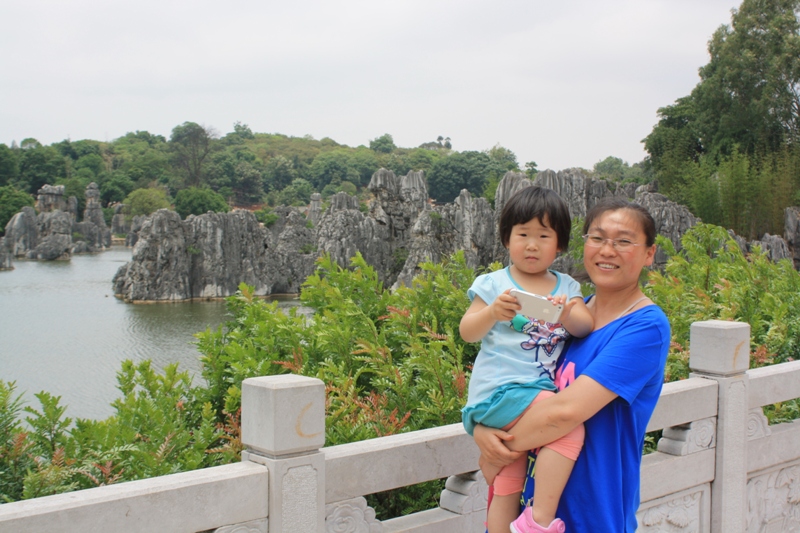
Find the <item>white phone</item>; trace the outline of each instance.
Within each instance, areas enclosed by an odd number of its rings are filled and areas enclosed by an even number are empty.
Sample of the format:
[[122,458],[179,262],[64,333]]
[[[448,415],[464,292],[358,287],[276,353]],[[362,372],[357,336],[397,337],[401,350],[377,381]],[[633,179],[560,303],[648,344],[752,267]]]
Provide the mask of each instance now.
[[545,321],[551,323],[557,323],[564,305],[558,305],[549,300],[545,297],[517,289],[512,289],[509,294],[515,297],[522,308],[520,313],[525,316]]

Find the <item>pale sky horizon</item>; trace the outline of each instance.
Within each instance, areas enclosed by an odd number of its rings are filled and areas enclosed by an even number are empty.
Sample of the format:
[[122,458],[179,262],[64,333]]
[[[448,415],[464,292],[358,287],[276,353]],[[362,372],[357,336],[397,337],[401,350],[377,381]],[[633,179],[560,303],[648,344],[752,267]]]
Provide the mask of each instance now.
[[498,143],[514,152],[521,167],[528,161],[537,161],[539,169],[589,168],[612,154],[633,165],[646,155],[641,142],[657,122],[657,110],[690,93],[699,80],[698,69],[709,61],[707,43],[719,25],[730,24],[731,10],[741,4],[730,0],[569,0],[562,2],[515,0],[488,3],[475,0],[407,1],[360,0],[287,2],[243,0],[229,2],[154,0],[103,2],[96,0],[36,0],[0,4],[0,73],[0,144],[32,137],[47,145],[64,139],[109,141],[140,129],[169,138],[172,128],[189,120],[226,134],[238,120],[256,132],[331,138],[348,146],[368,145],[370,140],[389,132],[399,147],[414,147],[442,136],[451,138],[454,150],[487,150]]

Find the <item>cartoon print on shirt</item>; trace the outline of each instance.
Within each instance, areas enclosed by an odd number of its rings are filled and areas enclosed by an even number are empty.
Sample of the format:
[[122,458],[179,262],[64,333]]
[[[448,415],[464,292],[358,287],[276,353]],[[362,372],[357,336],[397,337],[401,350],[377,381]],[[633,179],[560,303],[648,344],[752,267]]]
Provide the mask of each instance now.
[[[540,361],[540,353],[545,360],[552,358],[560,342],[566,340],[569,336],[564,327],[558,323],[555,324],[534,319],[529,319],[518,314],[512,321],[511,326],[514,329],[528,335],[528,339],[520,344],[523,350],[534,351],[535,361]],[[553,376],[546,366],[541,366],[542,370],[539,377],[546,375],[552,380]],[[543,349],[543,353],[539,351]]]

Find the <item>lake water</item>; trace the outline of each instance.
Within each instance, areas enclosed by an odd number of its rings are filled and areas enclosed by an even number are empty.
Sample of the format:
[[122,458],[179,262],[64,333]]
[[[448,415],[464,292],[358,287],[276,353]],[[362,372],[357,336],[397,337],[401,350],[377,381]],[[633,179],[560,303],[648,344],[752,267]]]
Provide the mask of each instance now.
[[209,327],[215,328],[226,319],[225,303],[221,301],[147,304],[129,304],[114,298],[111,281],[118,268],[131,259],[131,249],[116,246],[98,254],[74,256],[70,262],[44,262],[14,261],[14,270],[0,272],[0,380],[17,382],[17,393],[23,392],[26,402],[38,409],[39,405],[33,394],[43,390],[62,397],[61,403],[68,406],[67,415],[73,417],[103,419],[114,413],[109,403],[120,395],[116,387],[116,374],[125,358],[137,362],[149,358],[159,370],[169,363],[178,362],[181,369],[190,371],[196,383],[201,384],[199,354],[194,344],[193,334]]

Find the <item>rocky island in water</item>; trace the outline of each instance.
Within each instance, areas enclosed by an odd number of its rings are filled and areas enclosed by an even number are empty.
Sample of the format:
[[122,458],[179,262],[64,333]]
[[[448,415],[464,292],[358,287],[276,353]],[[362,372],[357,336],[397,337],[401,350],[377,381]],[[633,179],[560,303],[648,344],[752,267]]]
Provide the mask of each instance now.
[[[508,172],[497,187],[494,210],[485,198],[474,198],[464,189],[452,204],[434,205],[429,201],[423,172],[412,172],[400,177],[383,168],[373,175],[368,187],[373,196],[366,213],[362,212],[357,198],[341,192],[331,197],[329,207],[322,212],[320,194],[313,194],[309,208],[276,207],[277,220],[268,227],[258,222],[251,212],[239,209],[229,213],[209,213],[182,220],[176,212],[164,209],[145,217],[135,217],[129,224],[119,211],[113,219],[113,234],[127,234],[126,244],[134,246],[132,260],[120,268],[112,281],[115,294],[128,302],[173,301],[227,297],[235,293],[242,281],[254,287],[256,296],[298,292],[304,280],[314,271],[316,259],[326,253],[343,266],[358,252],[374,267],[385,285],[409,284],[422,261],[436,262],[462,249],[470,266],[476,267],[506,261],[506,254],[497,237],[497,219],[506,200],[520,188],[537,185],[555,190],[568,203],[572,217],[582,217],[600,199],[611,195],[632,198],[649,209],[656,222],[658,233],[670,239],[679,250],[681,236],[699,221],[688,209],[653,191],[651,186],[619,185],[589,178],[578,170],[542,171],[532,181],[523,173]],[[63,187],[45,186],[38,192],[37,213],[28,206],[8,222],[5,239],[0,240],[0,268],[10,268],[14,257],[43,260],[68,258],[73,253],[99,251],[110,245],[111,230],[105,227],[96,184],[89,184],[84,222],[76,223],[77,201],[63,199]],[[786,238],[767,235],[752,243],[736,238],[744,252],[757,243],[775,260],[792,257],[798,267],[800,256],[795,237],[800,229],[800,208],[787,208]],[[561,257],[555,267],[569,272],[572,267],[567,257]],[[666,258],[660,251],[656,257],[656,265],[664,265]]]

